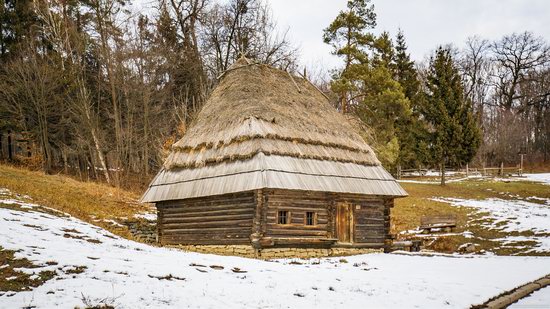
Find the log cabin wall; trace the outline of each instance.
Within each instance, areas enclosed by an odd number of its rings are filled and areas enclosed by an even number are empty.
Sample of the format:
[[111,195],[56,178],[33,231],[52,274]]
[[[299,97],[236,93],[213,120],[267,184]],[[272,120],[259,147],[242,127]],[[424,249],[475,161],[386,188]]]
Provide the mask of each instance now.
[[255,192],[247,192],[181,200],[161,202],[157,203],[158,217],[158,239],[161,244],[221,245],[226,244],[250,244],[250,237],[252,229],[256,200]]
[[[162,244],[203,245],[252,245],[256,247],[326,247],[346,245],[337,242],[336,219],[336,209],[339,203],[351,204],[353,222],[351,222],[352,228],[351,242],[347,246],[382,248],[390,237],[390,209],[393,205],[393,199],[388,198],[318,192],[283,190],[264,190],[255,191],[157,203],[158,215],[158,240]],[[278,224],[278,211],[286,211],[288,215],[287,224]],[[306,225],[306,215],[309,211],[314,214],[314,225]]]
[[381,247],[385,245],[386,238],[388,239],[390,232],[390,208],[393,204],[393,199],[374,197],[347,195],[335,196],[335,204],[342,203],[348,203],[352,204],[353,220],[352,238],[354,243],[374,247]]
[[[327,193],[321,192],[314,192],[282,190],[266,190],[264,193],[264,218],[263,237],[272,239],[275,245],[327,245],[326,240],[331,237],[330,228],[329,212],[330,200]],[[278,224],[278,211],[286,211],[288,216],[286,224]],[[313,225],[306,225],[306,213],[311,211],[314,215],[314,220]]]
[[[336,242],[337,237],[336,210],[339,203],[347,203],[351,205],[352,216],[351,246],[356,246],[378,248],[385,246],[386,240],[390,238],[390,209],[393,205],[393,199],[374,196],[283,190],[264,191],[264,203],[263,236],[272,240],[275,245],[316,246],[344,245]],[[279,211],[288,211],[289,220],[286,225],[277,223]],[[317,220],[313,226],[305,225],[305,217],[307,212],[314,212]]]

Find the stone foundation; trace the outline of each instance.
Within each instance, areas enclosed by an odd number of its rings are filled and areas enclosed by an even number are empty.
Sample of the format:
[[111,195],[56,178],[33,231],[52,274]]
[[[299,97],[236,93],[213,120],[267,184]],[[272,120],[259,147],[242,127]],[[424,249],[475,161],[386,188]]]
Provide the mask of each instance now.
[[243,257],[261,259],[297,258],[301,258],[305,259],[312,258],[330,257],[337,256],[345,256],[372,253],[382,253],[384,249],[357,248],[331,248],[327,249],[317,248],[276,248],[256,249],[251,246],[245,245],[177,245],[172,247],[187,251],[220,255],[238,256]]
[[157,243],[157,227],[155,222],[144,220],[128,220],[123,223],[128,227],[129,231],[135,239],[135,240],[146,243],[153,244]]

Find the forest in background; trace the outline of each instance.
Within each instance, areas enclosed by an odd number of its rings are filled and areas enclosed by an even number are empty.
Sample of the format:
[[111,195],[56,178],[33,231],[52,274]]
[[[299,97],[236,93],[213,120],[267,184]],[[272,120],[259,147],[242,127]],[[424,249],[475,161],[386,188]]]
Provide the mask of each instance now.
[[48,173],[60,171],[87,179],[99,179],[118,186],[130,186],[137,179],[144,185],[158,171],[172,143],[181,138],[215,85],[218,77],[241,55],[307,77],[331,98],[339,111],[358,117],[368,128],[365,138],[375,149],[384,165],[392,172],[397,168],[438,167],[460,167],[467,163],[478,165],[518,164],[518,153],[526,153],[529,162],[543,164],[550,161],[550,47],[544,39],[529,32],[512,33],[493,42],[473,35],[461,49],[449,45],[435,46],[431,57],[420,63],[413,62],[408,53],[404,29],[393,36],[387,32],[376,34],[376,9],[366,0],[351,0],[344,11],[334,13],[335,18],[319,39],[331,45],[342,61],[342,66],[325,76],[323,68],[309,68],[307,73],[298,64],[299,50],[288,41],[284,33],[278,33],[267,2],[260,0],[156,0],[152,14],[129,12],[127,0],[0,0],[0,140],[5,143],[8,132],[16,132],[33,145],[32,155],[6,156],[2,159],[42,169]]

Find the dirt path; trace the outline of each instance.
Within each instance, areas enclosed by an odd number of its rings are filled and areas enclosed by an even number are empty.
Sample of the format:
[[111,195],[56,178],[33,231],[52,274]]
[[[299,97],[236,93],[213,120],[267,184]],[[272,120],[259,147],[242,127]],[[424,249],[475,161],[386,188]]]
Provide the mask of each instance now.
[[[471,307],[474,308],[483,308],[496,309],[512,307],[517,302],[527,298],[531,296],[535,292],[544,289],[549,289],[550,285],[550,274],[549,274],[541,278],[518,287],[512,290],[503,293],[493,298],[481,305]],[[550,305],[550,304],[543,304],[546,305]]]

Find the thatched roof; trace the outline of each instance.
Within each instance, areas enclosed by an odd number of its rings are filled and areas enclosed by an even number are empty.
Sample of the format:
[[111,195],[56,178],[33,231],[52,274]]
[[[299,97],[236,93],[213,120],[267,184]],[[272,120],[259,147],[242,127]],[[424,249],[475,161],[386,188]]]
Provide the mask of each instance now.
[[[389,174],[381,166],[372,149],[366,144],[361,136],[342,114],[338,113],[319,90],[308,81],[265,65],[249,63],[246,59],[240,59],[224,76],[183,138],[174,144],[161,172],[157,176],[142,199],[150,202],[236,192],[262,188],[278,188],[402,196],[406,194]],[[361,188],[360,180],[364,186],[369,186],[365,181],[381,181],[380,188]],[[342,186],[342,181],[353,179],[355,189]],[[279,174],[284,174],[287,179],[275,180]],[[261,173],[255,181],[251,175],[255,173]],[[331,177],[333,184],[327,179],[320,181],[321,177]],[[304,179],[305,175],[310,175],[311,180]],[[394,188],[381,190],[384,186]]]

